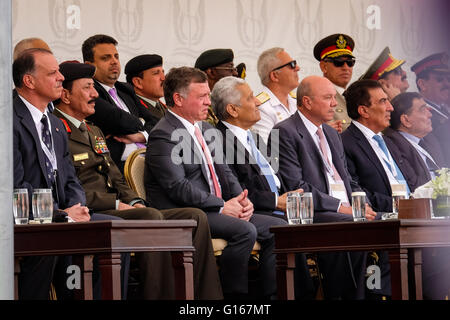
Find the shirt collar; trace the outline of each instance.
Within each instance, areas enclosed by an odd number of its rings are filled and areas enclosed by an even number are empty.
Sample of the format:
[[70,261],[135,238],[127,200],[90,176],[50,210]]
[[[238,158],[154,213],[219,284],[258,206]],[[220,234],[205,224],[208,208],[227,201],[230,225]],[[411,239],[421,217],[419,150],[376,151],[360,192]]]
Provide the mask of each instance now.
[[322,128],[322,125],[321,125],[318,127],[308,119],[298,110],[297,112],[298,112],[306,127],[308,131],[311,135],[313,137],[316,135],[318,128]]
[[79,128],[82,122],[75,118],[65,113],[58,108],[57,109],[58,111],[73,124],[76,128]]
[[234,125],[229,123],[225,121],[223,121],[224,125],[229,128],[232,132],[244,146],[247,146],[248,144],[247,140],[248,132],[250,130],[246,130]]
[[380,131],[378,134],[376,134],[370,129],[361,123],[357,121],[352,121],[353,124],[361,131],[368,141],[372,141],[369,139],[372,139],[374,135],[378,135],[378,136],[382,137],[382,135]]
[[109,90],[116,87],[112,86],[114,87],[111,87],[98,81],[99,84],[105,89],[108,94],[109,94]]
[[157,102],[153,100],[147,98],[137,94],[136,95],[140,98],[154,107],[155,107]]
[[45,113],[48,118],[48,109],[46,108],[45,112],[43,113],[36,107],[29,102],[23,97],[20,94],[19,96],[22,100],[27,108],[30,112],[34,123],[36,124],[40,124],[42,118]]
[[333,84],[338,94],[339,93],[341,96],[345,90],[345,88],[340,87],[334,84]]
[[421,139],[413,135],[403,131],[397,131],[407,139],[416,143],[416,144],[420,144],[419,143]]
[[177,118],[177,119],[181,121],[185,128],[187,129],[191,136],[195,136],[195,127],[199,128],[200,130],[200,127],[197,121],[194,125],[187,120],[175,113],[169,109],[168,108],[168,112],[169,112]]

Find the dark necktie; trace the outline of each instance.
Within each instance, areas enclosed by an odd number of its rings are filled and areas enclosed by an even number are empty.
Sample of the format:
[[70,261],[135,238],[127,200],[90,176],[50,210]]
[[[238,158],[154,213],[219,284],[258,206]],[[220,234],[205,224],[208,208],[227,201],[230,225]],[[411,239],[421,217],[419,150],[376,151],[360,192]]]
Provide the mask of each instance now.
[[80,130],[84,137],[88,140],[89,140],[89,135],[87,131],[87,127],[85,122],[81,122],[80,126],[79,127]]
[[155,109],[160,113],[158,114],[162,117],[161,118],[165,115],[165,109],[161,103],[160,101],[157,101],[155,105]]
[[[53,148],[52,143],[47,116],[44,113],[43,116],[41,120],[42,126],[42,140],[50,153],[52,152]],[[51,184],[53,184],[54,183],[54,179],[53,168],[51,163],[45,152],[44,153],[46,172],[47,176]]]

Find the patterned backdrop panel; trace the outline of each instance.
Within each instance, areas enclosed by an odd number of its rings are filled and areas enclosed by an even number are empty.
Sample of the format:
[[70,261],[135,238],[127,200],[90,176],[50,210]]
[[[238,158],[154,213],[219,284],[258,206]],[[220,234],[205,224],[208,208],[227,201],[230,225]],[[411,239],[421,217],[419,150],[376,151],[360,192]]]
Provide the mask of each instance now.
[[[414,63],[431,53],[447,50],[449,44],[448,33],[444,27],[448,13],[442,10],[447,0],[226,0],[39,0],[13,0],[13,45],[25,37],[39,37],[48,42],[59,61],[70,59],[81,60],[81,43],[90,36],[99,33],[105,33],[117,39],[122,66],[134,56],[146,53],[158,53],[164,57],[164,68],[168,71],[171,67],[185,65],[193,66],[196,59],[202,51],[212,48],[233,48],[235,55],[235,64],[245,62],[247,66],[247,80],[256,92],[262,88],[256,70],[257,58],[261,52],[271,47],[279,46],[285,48],[298,62],[301,68],[300,78],[313,74],[320,74],[319,66],[312,53],[315,43],[329,34],[342,32],[351,35],[356,43],[354,52],[358,63],[354,66],[353,80],[357,79],[375,59],[385,46],[389,46],[394,57],[406,60],[405,69],[408,73],[412,90],[416,90],[413,76],[409,69]],[[124,80],[123,73],[120,79]]]

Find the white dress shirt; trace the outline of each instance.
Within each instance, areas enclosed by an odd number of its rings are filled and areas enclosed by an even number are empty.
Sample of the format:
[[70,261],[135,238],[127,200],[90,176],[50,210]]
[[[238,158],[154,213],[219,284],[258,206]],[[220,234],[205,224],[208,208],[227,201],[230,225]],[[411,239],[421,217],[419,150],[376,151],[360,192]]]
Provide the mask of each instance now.
[[[182,117],[173,112],[169,108],[168,111],[181,121],[184,126],[193,139],[196,146],[198,150],[202,157],[202,162],[204,167],[207,174],[211,194],[215,194],[214,184],[212,179],[208,165],[202,148],[195,135],[195,127],[199,128],[201,132],[198,122],[194,124],[194,125]],[[211,160],[212,162],[213,158],[205,140],[205,147],[206,145],[205,151]],[[212,167],[213,171],[216,176],[220,189],[221,188],[219,179],[218,178],[213,165]]]
[[[125,144],[125,148],[121,158],[122,161],[126,161],[127,158],[131,153],[140,148],[134,143],[128,143],[130,144]],[[129,113],[131,113],[130,112],[125,102],[120,98],[119,94],[117,94],[117,98],[121,104],[120,108]],[[115,104],[117,105],[117,103],[115,99],[109,94],[109,90],[110,90],[114,87],[110,87],[104,84],[99,82],[100,84],[106,91],[111,97]],[[148,140],[148,132],[144,131],[139,132],[144,135],[146,143]],[[144,125],[145,121],[141,119],[141,121]]]
[[54,150],[54,143],[52,143],[52,150],[49,150],[45,144],[42,139],[42,129],[43,125],[41,121],[44,114],[47,116],[47,120],[52,141],[54,141],[52,134],[52,126],[49,117],[48,109],[46,108],[45,112],[43,113],[36,107],[29,102],[23,97],[20,94],[19,97],[20,97],[31,114],[34,124],[35,124],[38,135],[40,141],[41,147],[43,151],[51,163],[54,170],[57,170],[57,163],[56,156]]
[[270,133],[274,125],[278,123],[292,115],[297,109],[297,104],[295,99],[288,95],[288,106],[284,106],[280,101],[267,87],[263,86],[263,91],[269,95],[270,99],[264,103],[259,106],[261,118],[257,123],[253,125],[252,130],[263,138],[266,144]]

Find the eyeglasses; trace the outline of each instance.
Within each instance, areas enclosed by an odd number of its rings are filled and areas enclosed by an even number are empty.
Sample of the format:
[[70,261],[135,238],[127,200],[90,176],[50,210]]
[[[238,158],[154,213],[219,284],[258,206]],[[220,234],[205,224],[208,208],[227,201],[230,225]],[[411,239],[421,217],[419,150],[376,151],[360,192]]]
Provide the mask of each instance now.
[[355,63],[355,59],[344,60],[340,59],[324,59],[325,62],[331,62],[336,67],[341,67],[346,63],[348,67],[353,67]]
[[297,64],[296,60],[293,60],[289,62],[274,69],[271,71],[275,71],[283,68],[287,66],[288,66],[292,69],[295,69],[297,65]]

